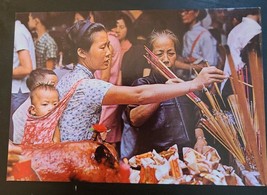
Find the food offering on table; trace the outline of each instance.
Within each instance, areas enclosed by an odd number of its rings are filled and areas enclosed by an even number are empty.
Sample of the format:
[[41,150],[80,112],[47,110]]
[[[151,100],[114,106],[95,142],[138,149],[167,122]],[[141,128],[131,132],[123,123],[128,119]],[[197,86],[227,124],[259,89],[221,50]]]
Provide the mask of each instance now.
[[177,145],[174,145],[167,150],[162,152],[158,153],[154,150],[143,154],[137,155],[128,160],[131,167],[130,178],[131,183],[163,184],[180,184],[203,185],[244,185],[241,179],[235,172],[232,167],[226,166],[219,163],[221,159],[216,150],[209,146],[204,147],[204,152],[201,154],[191,148],[187,147],[183,148],[183,161],[179,159]]

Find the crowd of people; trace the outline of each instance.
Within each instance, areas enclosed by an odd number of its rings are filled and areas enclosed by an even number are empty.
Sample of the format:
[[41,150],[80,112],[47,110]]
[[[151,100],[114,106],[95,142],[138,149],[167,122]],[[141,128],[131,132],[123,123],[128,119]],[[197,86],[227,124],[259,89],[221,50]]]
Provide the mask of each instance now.
[[[17,19],[15,23],[15,31],[10,120],[8,172],[12,169],[12,164],[20,159],[15,156],[20,154],[21,150],[16,144],[34,144],[73,141],[90,140],[93,132],[88,130],[95,124],[103,124],[110,130],[102,134],[103,139],[115,146],[121,159],[153,150],[160,152],[167,149],[174,144],[178,145],[179,153],[182,153],[182,147],[187,146],[192,147],[201,153],[202,147],[210,143],[201,127],[200,121],[201,115],[199,110],[190,99],[185,96],[188,92],[194,92],[201,97],[203,86],[209,87],[213,82],[222,83],[221,89],[228,96],[231,88],[226,79],[229,74],[228,62],[222,47],[227,44],[236,60],[236,70],[242,69],[245,64],[240,56],[247,44],[261,33],[259,9],[230,10],[222,9],[204,10],[141,11],[141,15],[135,16],[129,11],[99,11],[55,13],[48,13],[38,12],[17,14]],[[160,60],[180,78],[184,80],[167,79],[144,58],[145,53],[144,46],[145,44]]]

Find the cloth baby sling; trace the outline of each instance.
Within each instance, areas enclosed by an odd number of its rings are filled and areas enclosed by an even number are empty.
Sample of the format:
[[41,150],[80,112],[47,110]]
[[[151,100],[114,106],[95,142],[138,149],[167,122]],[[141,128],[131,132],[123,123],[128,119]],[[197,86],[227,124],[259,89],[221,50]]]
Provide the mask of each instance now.
[[73,95],[77,87],[84,79],[82,79],[73,85],[69,91],[58,104],[58,105],[53,108],[49,113],[43,116],[39,117],[33,116],[28,113],[28,117],[24,128],[24,133],[21,144],[27,145],[31,144],[35,144],[52,143],[53,136],[56,128],[58,124],[58,121],[66,107],[70,99]]

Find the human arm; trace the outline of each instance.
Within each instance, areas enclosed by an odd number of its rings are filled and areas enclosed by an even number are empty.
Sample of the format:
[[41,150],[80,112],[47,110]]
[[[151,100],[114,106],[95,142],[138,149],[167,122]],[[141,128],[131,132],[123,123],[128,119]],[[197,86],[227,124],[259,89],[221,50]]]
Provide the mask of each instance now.
[[19,66],[13,69],[13,76],[12,74],[13,79],[21,79],[27,76],[32,70],[32,61],[30,56],[30,52],[28,50],[24,49],[23,50],[19,50],[18,53],[19,62],[20,62]]
[[50,70],[53,70],[55,67],[55,60],[53,59],[47,59],[46,62],[46,68]]
[[193,91],[200,90],[203,88],[203,85],[207,86],[214,82],[222,82],[222,80],[226,78],[221,70],[217,69],[214,67],[205,67],[194,80],[189,81],[181,83],[174,83],[166,85],[165,84],[161,84],[145,85],[133,87],[119,86],[113,86],[108,90],[103,99],[102,103],[103,105],[114,104],[135,104],[139,105],[144,104],[155,103],[159,102],[179,96],[181,96]]
[[13,144],[9,139],[8,153],[7,166],[7,175],[9,175],[10,174],[12,170],[13,164],[19,161],[20,160],[20,156],[22,152],[22,151],[21,147],[18,146]]
[[198,152],[202,153],[203,151],[203,147],[207,145],[207,144],[204,134],[203,130],[200,128],[196,128],[195,130],[195,134],[196,142],[194,146],[194,149]]
[[137,106],[138,107],[132,109],[129,114],[130,121],[133,127],[139,127],[144,124],[147,119],[149,119],[158,108],[160,104],[161,103],[154,103],[152,104],[143,105]]
[[53,142],[55,143],[60,142],[60,131],[58,126],[57,126],[54,133],[53,138]]
[[[135,107],[129,110],[129,118],[132,126],[137,127],[139,127],[143,125],[155,112],[159,107],[160,106],[160,102],[157,103],[142,105],[135,106]],[[173,83],[178,83],[182,81],[175,79],[169,79],[166,83],[170,84]],[[139,83],[140,81],[137,80],[136,82]],[[146,84],[142,82],[141,82],[141,83]]]
[[198,71],[200,71],[204,66],[205,68],[204,64],[191,64],[185,63],[180,60],[176,60],[175,63],[175,67],[181,69],[188,70],[192,70],[193,68]]
[[144,68],[143,71],[143,77],[148,76],[150,74],[151,70],[151,68]]

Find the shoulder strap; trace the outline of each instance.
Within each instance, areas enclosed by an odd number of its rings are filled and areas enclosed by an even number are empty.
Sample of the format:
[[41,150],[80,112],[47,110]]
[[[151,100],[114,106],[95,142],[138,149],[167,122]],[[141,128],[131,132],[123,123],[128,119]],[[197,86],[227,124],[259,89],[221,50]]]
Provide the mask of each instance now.
[[189,57],[190,56],[191,57],[195,47],[201,36],[205,31],[206,33],[206,30],[201,31],[200,33],[196,38],[193,43],[191,49]]

